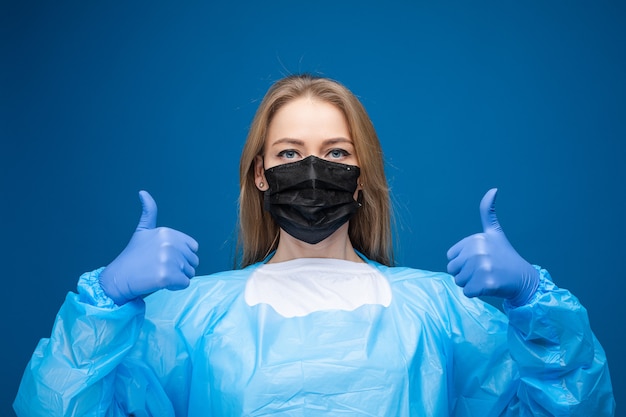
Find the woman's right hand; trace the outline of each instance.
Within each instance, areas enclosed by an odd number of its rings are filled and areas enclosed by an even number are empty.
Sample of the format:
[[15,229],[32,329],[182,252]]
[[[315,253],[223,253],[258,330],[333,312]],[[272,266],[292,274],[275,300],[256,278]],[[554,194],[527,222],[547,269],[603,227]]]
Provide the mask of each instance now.
[[122,305],[131,300],[164,288],[171,290],[179,290],[187,287],[199,263],[199,259],[196,253],[198,249],[198,244],[193,238],[176,230],[164,227],[156,227],[157,213],[156,203],[150,194],[145,191],[139,191],[143,211],[136,230],[127,246],[118,257],[103,270],[100,276],[100,284],[108,296],[118,305]]

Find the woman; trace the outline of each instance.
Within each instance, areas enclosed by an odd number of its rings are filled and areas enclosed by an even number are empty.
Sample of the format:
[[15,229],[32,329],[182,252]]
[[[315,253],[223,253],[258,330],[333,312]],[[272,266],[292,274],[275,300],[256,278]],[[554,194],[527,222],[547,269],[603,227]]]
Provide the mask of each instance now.
[[[585,310],[570,293],[554,286],[546,270],[530,265],[514,251],[501,230],[495,214],[495,189],[487,192],[480,206],[484,231],[463,240],[450,249],[448,271],[454,276],[393,266],[388,193],[378,138],[362,106],[347,89],[334,81],[305,75],[286,77],[271,88],[257,110],[241,159],[240,235],[242,269],[192,279],[198,263],[196,241],[182,233],[166,228],[156,228],[156,203],[146,192],[139,193],[144,209],[137,229],[126,249],[110,264],[80,277],[77,294],[70,293],[60,311],[50,339],[41,340],[25,372],[14,406],[19,416],[50,415],[250,416],[271,415],[299,416],[336,415],[356,416],[613,415],[614,403],[605,355],[590,329]],[[477,294],[503,297],[506,315],[476,299]]]

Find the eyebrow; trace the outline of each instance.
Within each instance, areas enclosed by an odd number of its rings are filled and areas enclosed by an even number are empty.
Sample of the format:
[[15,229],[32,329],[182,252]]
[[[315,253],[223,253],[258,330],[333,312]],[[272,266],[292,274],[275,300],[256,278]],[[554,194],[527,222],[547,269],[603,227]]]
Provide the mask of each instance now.
[[[299,139],[291,138],[280,138],[273,142],[272,142],[271,146],[277,145],[281,144],[286,143],[299,146],[305,146],[305,141]],[[341,137],[336,138],[330,138],[323,141],[323,145],[331,145],[339,143],[347,143],[353,145],[352,140]]]

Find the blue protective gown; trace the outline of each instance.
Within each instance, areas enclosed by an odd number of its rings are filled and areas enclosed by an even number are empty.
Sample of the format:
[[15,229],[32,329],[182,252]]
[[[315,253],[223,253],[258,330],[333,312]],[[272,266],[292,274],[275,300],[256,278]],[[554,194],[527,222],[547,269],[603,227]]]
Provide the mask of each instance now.
[[27,367],[14,406],[19,416],[399,416],[612,416],[615,407],[605,353],[590,329],[586,311],[572,294],[555,286],[546,271],[541,269],[539,289],[526,305],[514,308],[505,303],[505,314],[480,300],[465,297],[449,275],[399,267],[387,267],[367,261],[386,280],[391,291],[390,305],[366,304],[352,310],[330,309],[286,318],[265,302],[251,305],[245,301],[246,283],[259,265],[192,279],[189,289],[174,292],[161,291],[118,307],[103,293],[98,283],[99,270],[81,276],[78,294],[69,293],[57,317],[50,339],[41,339]]

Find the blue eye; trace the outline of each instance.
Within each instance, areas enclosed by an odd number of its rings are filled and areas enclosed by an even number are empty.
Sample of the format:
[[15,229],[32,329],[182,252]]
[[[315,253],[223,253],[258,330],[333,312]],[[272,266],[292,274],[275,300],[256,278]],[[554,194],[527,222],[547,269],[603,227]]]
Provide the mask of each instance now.
[[346,157],[350,155],[349,152],[346,151],[342,149],[333,149],[328,153],[331,158],[336,159],[340,159]]
[[292,150],[284,150],[280,152],[279,152],[278,156],[287,159],[291,159],[295,158],[297,154],[296,151]]

